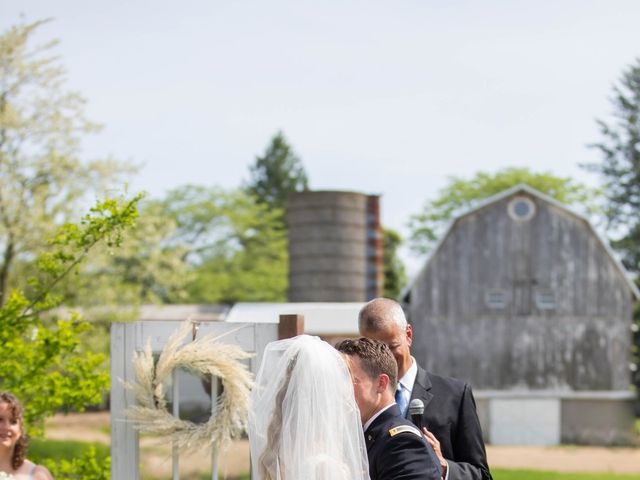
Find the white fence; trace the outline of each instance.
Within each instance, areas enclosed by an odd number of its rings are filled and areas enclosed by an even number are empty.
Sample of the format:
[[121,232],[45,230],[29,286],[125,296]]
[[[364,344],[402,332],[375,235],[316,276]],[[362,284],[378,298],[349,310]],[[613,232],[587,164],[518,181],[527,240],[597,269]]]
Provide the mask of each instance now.
[[[124,388],[123,381],[133,383],[135,379],[132,363],[134,352],[141,352],[149,339],[153,352],[161,353],[170,335],[182,325],[183,321],[139,321],[131,323],[113,323],[111,330],[111,474],[113,480],[138,480],[140,476],[139,436],[132,424],[125,419],[125,409],[135,403],[132,392]],[[251,371],[255,374],[261,361],[261,356],[267,343],[278,338],[279,325],[276,318],[273,323],[246,323],[202,322],[193,323],[198,336],[210,335],[223,336],[224,343],[238,345],[244,350],[254,354],[249,363]],[[183,382],[175,371],[172,386],[173,415],[178,414],[180,407],[180,386]],[[171,460],[174,480],[179,480],[179,453],[174,449]],[[212,478],[217,480],[217,452],[212,451]],[[211,381],[211,400],[217,397],[217,381]],[[298,330],[290,331],[289,335],[280,332],[281,337],[294,335],[301,332],[299,319],[297,319]],[[216,401],[210,401],[215,409]],[[280,328],[284,327],[281,320]]]

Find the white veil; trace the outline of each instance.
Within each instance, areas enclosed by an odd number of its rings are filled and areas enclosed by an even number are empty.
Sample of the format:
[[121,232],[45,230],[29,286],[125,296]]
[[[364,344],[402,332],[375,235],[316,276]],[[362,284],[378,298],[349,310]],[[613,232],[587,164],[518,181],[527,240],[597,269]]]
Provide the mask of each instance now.
[[331,346],[317,337],[303,335],[294,338],[273,342],[267,345],[251,398],[249,414],[249,435],[253,468],[258,480],[369,480],[368,465],[361,421],[354,397],[352,381],[346,365],[340,354]]

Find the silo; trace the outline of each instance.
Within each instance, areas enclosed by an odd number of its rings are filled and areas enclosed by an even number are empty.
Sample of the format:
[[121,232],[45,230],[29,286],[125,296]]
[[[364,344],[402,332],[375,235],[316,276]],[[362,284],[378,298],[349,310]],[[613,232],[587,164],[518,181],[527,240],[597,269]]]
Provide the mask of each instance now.
[[381,295],[383,279],[382,250],[382,236],[379,218],[379,196],[353,192],[327,191],[294,192],[289,196],[287,213],[289,241],[289,292],[288,297],[290,302],[361,302]]

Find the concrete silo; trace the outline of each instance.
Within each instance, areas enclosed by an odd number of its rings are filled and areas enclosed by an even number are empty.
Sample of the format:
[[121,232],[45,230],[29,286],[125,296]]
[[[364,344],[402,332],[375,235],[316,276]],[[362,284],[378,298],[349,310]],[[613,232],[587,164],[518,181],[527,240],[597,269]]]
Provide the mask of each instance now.
[[287,214],[289,238],[289,291],[288,298],[290,302],[357,302],[366,301],[382,294],[383,283],[382,238],[379,210],[379,196],[352,192],[328,191],[308,191],[293,193],[289,196]]

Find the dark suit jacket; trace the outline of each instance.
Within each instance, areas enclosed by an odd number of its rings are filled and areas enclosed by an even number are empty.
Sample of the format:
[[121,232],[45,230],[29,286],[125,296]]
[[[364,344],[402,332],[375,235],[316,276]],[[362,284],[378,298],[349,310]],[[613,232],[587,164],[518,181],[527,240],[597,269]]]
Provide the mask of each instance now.
[[[433,450],[415,426],[409,421],[402,417],[399,407],[395,404],[378,416],[364,433],[369,464],[369,473],[371,480],[438,480],[442,477],[439,462]],[[394,427],[410,426],[399,433],[394,432]]]
[[422,425],[432,432],[440,443],[442,453],[449,466],[449,480],[492,480],[487,461],[482,433],[476,410],[475,401],[469,385],[457,379],[438,376],[427,372],[418,365],[417,375],[411,395],[411,399],[418,398],[423,401],[425,408]]

